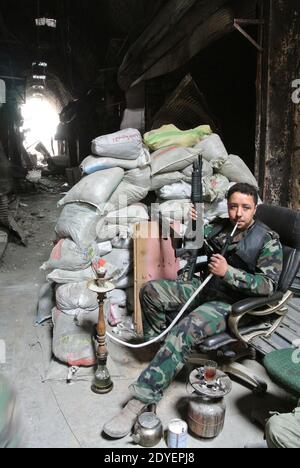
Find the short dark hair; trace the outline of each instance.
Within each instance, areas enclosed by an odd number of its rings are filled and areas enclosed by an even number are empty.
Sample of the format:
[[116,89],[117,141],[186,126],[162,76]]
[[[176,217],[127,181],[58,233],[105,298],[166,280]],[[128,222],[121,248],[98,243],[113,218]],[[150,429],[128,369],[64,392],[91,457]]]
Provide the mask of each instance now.
[[239,183],[230,188],[227,194],[227,200],[229,201],[232,195],[236,193],[241,193],[247,195],[252,196],[254,200],[256,206],[258,205],[258,201],[259,197],[258,190],[256,187],[246,183]]

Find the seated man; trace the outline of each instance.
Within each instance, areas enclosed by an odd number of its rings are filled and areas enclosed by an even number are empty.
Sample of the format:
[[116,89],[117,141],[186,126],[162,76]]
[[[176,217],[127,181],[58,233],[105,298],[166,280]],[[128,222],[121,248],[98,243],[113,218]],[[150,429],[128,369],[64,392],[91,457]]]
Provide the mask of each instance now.
[[297,407],[292,414],[286,414],[276,415],[271,418],[268,422],[266,428],[266,434],[267,444],[268,448],[300,448],[300,407]]
[[[258,201],[257,189],[247,184],[237,184],[228,192],[228,204],[229,220],[222,220],[205,228],[205,237],[221,252],[236,224],[238,225],[238,231],[228,251],[227,260],[217,253],[210,258],[209,271],[214,277],[179,323],[173,329],[151,363],[134,384],[130,387],[133,397],[119,415],[106,424],[103,429],[106,434],[113,438],[122,438],[129,434],[137,417],[146,406],[160,401],[164,392],[187,362],[193,348],[208,337],[225,331],[227,318],[231,311],[232,304],[249,296],[268,296],[275,292],[280,278],[283,260],[282,248],[277,234],[273,232],[266,226],[254,219]],[[159,335],[166,329],[167,317],[179,311],[200,285],[200,279],[196,276],[191,283],[176,281],[157,281],[148,283],[141,292],[141,300],[145,337],[149,339]],[[192,209],[192,217],[195,218],[195,211]]]
[[9,384],[5,378],[0,374],[0,448],[16,448],[20,447],[22,439],[20,424],[20,418],[18,406],[16,402],[16,397],[14,392]]

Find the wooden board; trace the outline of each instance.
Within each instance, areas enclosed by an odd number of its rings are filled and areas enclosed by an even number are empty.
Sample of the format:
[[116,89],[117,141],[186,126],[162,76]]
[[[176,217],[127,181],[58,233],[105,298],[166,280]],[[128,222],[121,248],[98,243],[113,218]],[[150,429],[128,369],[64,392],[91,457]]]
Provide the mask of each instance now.
[[142,223],[135,226],[134,245],[134,278],[135,300],[135,312],[134,316],[135,322],[135,329],[139,336],[143,334],[142,314],[139,296],[142,288],[147,282],[162,279],[173,280],[177,280],[177,274],[180,268],[179,261],[175,256],[171,239],[164,240],[160,238],[160,231],[158,222],[152,222],[148,223]]

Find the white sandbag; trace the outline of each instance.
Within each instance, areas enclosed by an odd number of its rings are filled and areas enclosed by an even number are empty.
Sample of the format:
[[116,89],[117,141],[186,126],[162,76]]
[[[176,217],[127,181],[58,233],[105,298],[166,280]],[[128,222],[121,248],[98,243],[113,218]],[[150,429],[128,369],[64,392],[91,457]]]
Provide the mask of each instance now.
[[146,205],[140,203],[138,204],[134,204],[120,210],[114,212],[110,212],[106,217],[106,223],[114,225],[118,224],[123,225],[128,225],[148,221],[149,219],[148,209]]
[[221,201],[225,198],[230,186],[229,180],[225,177],[219,174],[214,175],[214,176],[203,179],[203,189],[204,201],[208,203],[212,203],[216,201]]
[[134,286],[134,277],[133,273],[132,273],[128,275],[120,278],[116,280],[114,280],[114,285],[115,283],[116,288],[125,290],[129,288]]
[[228,212],[228,204],[226,199],[225,199],[221,201],[217,201],[211,204],[205,204],[205,208],[204,215],[205,224],[208,224],[218,218],[227,218],[229,217]]
[[129,129],[122,130],[113,134],[105,135],[95,139],[92,143],[92,153],[95,155],[118,159],[135,160],[142,156],[144,152],[143,147],[143,142],[142,137],[139,131],[135,129],[127,128]]
[[[113,274],[108,272],[108,276],[112,278],[111,282],[112,281],[117,289],[125,289],[131,286],[131,282],[130,275],[133,269],[133,255],[131,251],[124,249],[114,249],[111,253],[102,258],[109,264],[115,266],[116,270]],[[107,270],[106,266],[103,267]]]
[[238,183],[247,183],[257,188],[258,188],[258,184],[254,176],[243,160],[239,156],[233,155],[229,155],[228,159],[222,166],[219,170],[219,173],[226,177],[230,181]]
[[52,317],[52,310],[55,305],[55,296],[54,291],[53,284],[45,283],[40,289],[39,294],[37,310],[37,316],[36,320],[37,324],[41,324]]
[[133,248],[133,239],[128,237],[126,238],[122,238],[122,236],[116,236],[111,242],[113,248],[118,249],[124,249],[129,250]]
[[185,176],[184,174],[178,171],[174,172],[172,172],[163,174],[159,174],[152,177],[151,180],[151,186],[150,191],[156,191],[167,185],[172,185],[173,183],[177,183],[183,180],[184,180]]
[[193,148],[186,148],[180,147],[173,146],[166,148],[162,149],[155,152],[151,155],[151,163],[152,175],[161,174],[172,172],[181,171],[191,165],[198,157],[199,153],[200,152]]
[[98,224],[97,229],[97,238],[98,242],[106,242],[111,241],[116,238],[119,234],[120,232],[121,227],[123,232],[126,230],[127,233],[127,228],[126,226],[122,226],[115,224],[110,224],[102,222]]
[[167,185],[163,187],[158,191],[156,192],[158,197],[162,200],[174,200],[187,199],[191,198],[192,190],[192,189],[191,185],[183,181],[178,183],[170,185]]
[[109,200],[105,208],[105,211],[110,211],[123,208],[140,202],[146,198],[149,192],[151,184],[150,178],[151,174],[150,167],[148,167],[143,169],[139,169],[132,171],[127,172],[123,180],[118,187]]
[[58,204],[58,206],[63,206],[70,203],[86,203],[96,207],[102,212],[106,202],[108,201],[111,195],[116,189],[124,177],[124,170],[120,168],[114,168],[108,170],[97,172],[84,178],[74,187],[68,193]]
[[109,224],[106,222],[104,223],[102,222],[98,224],[97,229],[97,236],[98,242],[104,242],[111,241],[117,237],[119,236],[125,239],[132,237],[132,230],[130,226],[126,225]]
[[122,307],[126,307],[127,301],[126,291],[115,289],[107,294],[106,296],[112,305],[117,305]]
[[[203,160],[203,168],[202,177],[210,177],[212,176],[214,171],[212,166],[209,162],[204,159]],[[187,177],[191,180],[192,179],[193,169],[193,165],[191,165],[182,171],[183,175]]]
[[113,158],[98,157],[94,156],[89,156],[81,163],[80,168],[83,174],[88,175],[92,174],[96,172],[109,169],[118,167],[127,170],[134,170],[139,168],[143,168],[150,164],[150,153],[145,146],[143,153],[138,159],[134,160],[125,160]]
[[57,244],[52,251],[51,255],[49,260],[42,265],[40,269],[44,271],[49,270],[53,270],[57,269],[75,271],[79,270],[83,270],[91,266],[91,260],[88,256],[88,252],[80,249],[77,246],[74,242],[68,239],[61,239]]
[[[145,190],[149,190],[151,186],[151,168],[149,167],[145,167],[143,168],[142,168],[126,172],[123,181],[130,184],[136,185],[136,186],[144,188]],[[150,154],[149,157],[150,159]]]
[[96,208],[86,204],[81,204],[73,203],[65,206],[60,216],[55,229],[56,234],[60,239],[65,238],[70,238],[75,242],[78,247],[83,249],[88,247],[97,237],[96,229],[98,222],[102,219]]
[[122,182],[111,198],[105,208],[105,211],[109,211],[120,208],[125,208],[126,206],[141,202],[146,198],[149,193],[147,189],[130,184],[126,182]]
[[89,156],[81,163],[80,168],[83,174],[88,175],[92,174],[96,172],[109,169],[118,167],[126,170],[130,170],[135,169],[139,167],[138,160],[132,161],[123,160],[110,158],[104,158],[92,156]]
[[[204,216],[205,225],[213,221],[218,218],[223,218],[221,219],[229,218],[227,197],[223,199],[225,200],[216,201],[212,203],[205,203]],[[236,183],[230,183],[228,187],[228,190],[233,187]]]
[[91,326],[89,330],[87,327],[78,327],[74,321],[73,317],[68,316],[57,309],[53,310],[52,318],[54,327],[53,332],[53,353],[58,360],[71,366],[80,367],[89,367],[95,365],[96,361],[95,351],[92,337],[93,333],[93,327]]
[[60,269],[55,270],[47,276],[47,281],[56,283],[58,284],[77,283],[90,280],[96,278],[96,274],[91,267],[84,270],[78,271],[74,271],[58,270]]
[[113,245],[112,247],[112,242],[108,241],[104,242],[102,242],[97,244],[98,252],[99,255],[102,256],[106,255],[112,251]]
[[93,311],[89,311],[82,309],[76,309],[74,319],[74,323],[79,327],[86,328],[90,329],[90,327],[93,327],[98,324],[99,316],[99,306]]
[[214,169],[220,169],[225,162],[226,162],[228,158],[228,154],[226,149],[220,137],[216,134],[213,134],[207,137],[206,137],[199,143],[193,148],[199,151],[203,156],[206,161],[210,162]]
[[88,289],[88,282],[82,282],[80,283],[75,283],[67,284],[57,287],[56,292],[56,302],[57,308],[68,315],[76,315],[78,309],[83,310],[90,312],[99,309],[98,301],[97,297],[97,293],[93,292]]
[[171,220],[175,220],[185,222],[189,221],[189,214],[191,206],[191,200],[175,200],[165,202],[159,205],[159,209],[161,213],[166,219]]

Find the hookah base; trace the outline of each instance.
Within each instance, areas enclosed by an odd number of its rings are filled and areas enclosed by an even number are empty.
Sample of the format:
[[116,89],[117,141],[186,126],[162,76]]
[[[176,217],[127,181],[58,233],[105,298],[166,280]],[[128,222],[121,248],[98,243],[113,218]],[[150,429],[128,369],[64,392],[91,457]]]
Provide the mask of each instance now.
[[113,389],[114,386],[112,382],[110,381],[104,381],[98,382],[100,381],[94,381],[91,388],[92,392],[96,394],[101,395],[110,393]]

